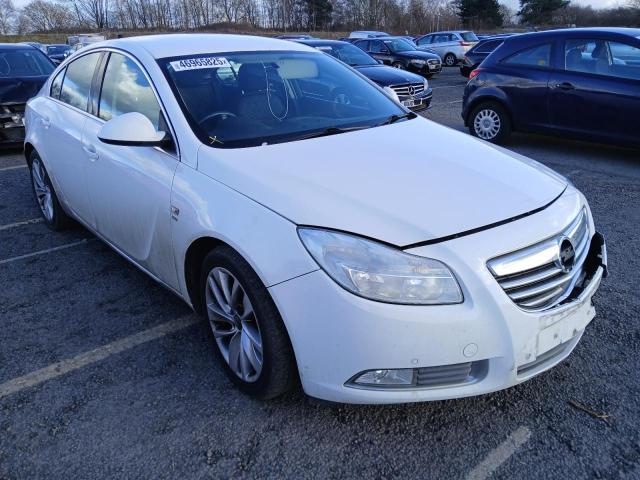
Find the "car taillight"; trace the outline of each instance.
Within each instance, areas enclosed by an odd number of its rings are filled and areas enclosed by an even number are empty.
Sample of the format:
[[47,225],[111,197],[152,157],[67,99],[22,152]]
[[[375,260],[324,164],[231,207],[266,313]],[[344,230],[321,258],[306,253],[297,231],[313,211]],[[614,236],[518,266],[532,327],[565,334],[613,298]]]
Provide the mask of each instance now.
[[459,41],[459,44],[462,46],[471,46],[471,42],[461,41]]
[[482,69],[478,68],[469,73],[469,80],[471,80],[476,77],[480,72],[481,74]]

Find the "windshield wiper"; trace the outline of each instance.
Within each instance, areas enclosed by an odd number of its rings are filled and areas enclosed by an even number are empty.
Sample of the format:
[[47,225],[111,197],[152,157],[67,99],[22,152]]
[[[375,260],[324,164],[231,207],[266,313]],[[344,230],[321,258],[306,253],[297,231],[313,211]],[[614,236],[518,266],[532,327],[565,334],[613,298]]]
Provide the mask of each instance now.
[[398,115],[399,114],[394,114],[389,117],[384,121],[376,125],[377,126],[381,126],[391,124],[396,122],[402,119],[412,119],[418,117],[416,116],[418,115],[413,112],[406,112],[406,113]]
[[366,129],[371,127],[371,125],[358,125],[360,126],[344,127],[329,127],[323,130],[312,132],[308,134],[297,137],[293,140],[302,140],[321,137],[339,134],[345,133],[358,130]]

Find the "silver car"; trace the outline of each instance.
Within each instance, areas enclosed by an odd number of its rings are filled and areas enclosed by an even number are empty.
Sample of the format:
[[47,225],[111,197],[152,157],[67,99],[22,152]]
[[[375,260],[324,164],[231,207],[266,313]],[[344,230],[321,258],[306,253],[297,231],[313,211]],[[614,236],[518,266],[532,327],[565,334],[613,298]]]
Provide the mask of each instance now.
[[446,66],[455,66],[458,62],[463,60],[464,56],[468,50],[472,48],[479,40],[473,31],[447,31],[445,32],[436,32],[419,37],[415,41],[420,49],[430,49],[439,55]]

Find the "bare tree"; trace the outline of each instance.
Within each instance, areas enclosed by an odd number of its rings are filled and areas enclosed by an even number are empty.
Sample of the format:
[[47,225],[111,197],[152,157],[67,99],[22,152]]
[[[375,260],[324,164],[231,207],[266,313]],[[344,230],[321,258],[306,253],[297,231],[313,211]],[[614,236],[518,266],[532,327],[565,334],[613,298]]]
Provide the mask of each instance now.
[[12,1],[13,0],[0,0],[0,34],[6,35],[10,33],[13,29],[13,25],[16,19],[16,10]]

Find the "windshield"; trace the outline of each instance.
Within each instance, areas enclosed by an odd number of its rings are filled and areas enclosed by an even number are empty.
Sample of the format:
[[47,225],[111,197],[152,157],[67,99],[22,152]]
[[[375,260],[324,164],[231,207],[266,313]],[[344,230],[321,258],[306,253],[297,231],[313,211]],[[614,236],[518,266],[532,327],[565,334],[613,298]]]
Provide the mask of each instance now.
[[222,53],[165,59],[159,62],[194,131],[205,144],[218,148],[237,148],[292,141],[318,135],[339,133],[350,128],[366,128],[376,126],[395,115],[405,115],[405,111],[375,86],[334,59],[319,52],[292,52],[262,51],[258,52]]
[[70,46],[63,45],[60,45],[56,46],[48,46],[47,49],[47,54],[50,55],[54,55],[63,54],[71,50]]
[[15,49],[0,51],[0,77],[22,77],[50,75],[54,69],[53,65],[44,54],[39,51],[30,48],[28,49]]
[[317,49],[330,55],[336,58],[351,66],[379,65],[379,63],[373,58],[357,47],[352,44],[348,44],[321,45],[316,47]]
[[388,40],[384,40],[384,42],[391,51],[395,52],[413,51],[417,49],[407,41],[403,39],[390,39]]
[[476,33],[470,32],[462,32],[460,34],[464,41],[469,42],[478,42],[479,40],[475,34]]

